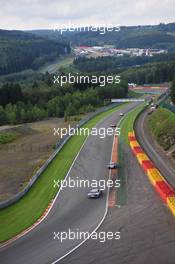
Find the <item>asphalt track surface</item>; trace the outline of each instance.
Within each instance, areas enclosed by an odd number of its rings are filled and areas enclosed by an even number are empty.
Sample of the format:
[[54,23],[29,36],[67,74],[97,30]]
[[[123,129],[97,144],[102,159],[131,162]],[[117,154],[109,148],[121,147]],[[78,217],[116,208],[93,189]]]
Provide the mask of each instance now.
[[135,126],[137,138],[140,143],[145,151],[150,157],[170,184],[175,188],[175,174],[174,169],[170,161],[162,151],[151,135],[149,130],[148,127],[148,112],[144,111],[139,117],[136,122]]
[[[169,211],[155,192],[141,168],[127,145],[123,145],[123,153],[125,168],[125,174],[127,178],[126,204],[119,207],[110,208],[104,222],[98,231],[113,232],[121,231],[121,236],[120,240],[108,240],[103,243],[96,240],[89,239],[82,246],[67,257],[59,262],[62,264],[89,264],[93,263],[108,264],[116,263],[121,264],[175,264],[175,220]],[[53,231],[64,231],[69,228],[74,229],[78,228],[82,230],[93,230],[103,216],[105,208],[106,193],[101,200],[88,200],[86,196],[87,190],[80,189],[76,190],[65,189],[61,192],[55,205],[46,219],[39,226],[26,236],[18,240],[9,246],[0,250],[0,263],[5,264],[20,264],[24,263],[29,264],[49,264],[63,255],[77,243],[77,241],[66,241],[61,245],[59,241],[53,239]],[[74,177],[78,176],[85,178],[107,179],[108,175],[106,168],[106,164],[110,159],[112,144],[112,138],[99,139],[94,137],[89,137],[70,173],[70,177]],[[98,125],[101,127],[108,125],[119,120],[118,114],[113,114]],[[132,106],[126,106],[127,110]]]
[[[120,240],[108,240],[104,243],[90,239],[81,248],[58,263],[65,264],[91,264],[95,263],[106,264],[114,264],[112,263],[123,264],[174,264],[175,262],[175,220],[168,209],[163,203],[149,182],[147,177],[140,167],[130,150],[126,144],[123,148],[124,153],[125,173],[127,180],[127,186],[126,203],[119,208],[118,207],[110,208],[106,218],[98,232],[121,231],[121,236]],[[138,124],[142,125],[142,116]],[[141,140],[144,145],[144,136]]]
[[[91,233],[96,228],[103,217],[105,213],[106,207],[107,191],[104,192],[101,199],[93,200],[87,199],[88,188],[66,188],[61,191],[55,204],[48,216],[43,222],[29,233],[7,246],[0,249],[0,264],[49,264],[61,257],[82,241],[80,240],[66,240],[62,243],[57,239],[54,240],[54,232],[68,231],[68,229],[75,231],[79,230]],[[90,136],[87,140],[72,168],[69,175],[70,178],[88,179],[90,180],[94,179],[98,180],[103,179],[107,180],[108,178],[109,172],[106,167],[107,164],[110,160],[113,140],[113,136],[109,136],[104,139],[101,139],[97,136]],[[119,112],[115,112],[100,122],[97,126],[98,128],[103,127],[108,127],[112,124],[116,124],[121,118]],[[139,103],[133,103],[129,105],[126,105],[122,112],[128,112]]]

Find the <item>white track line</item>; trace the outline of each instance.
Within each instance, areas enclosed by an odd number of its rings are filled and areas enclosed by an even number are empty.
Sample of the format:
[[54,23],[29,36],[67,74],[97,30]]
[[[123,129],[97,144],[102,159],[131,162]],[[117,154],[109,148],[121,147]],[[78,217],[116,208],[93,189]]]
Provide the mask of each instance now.
[[[47,212],[41,219],[37,221],[29,228],[23,231],[19,234],[5,242],[0,245],[0,248],[2,248],[14,242],[18,239],[24,236],[34,229],[35,228],[42,222],[43,222],[50,212],[54,205],[57,199],[60,192],[61,192],[61,187],[58,192],[52,202],[52,203]],[[69,175],[69,174],[77,159],[86,142],[88,138],[88,135],[87,137],[83,143],[83,145],[81,147],[69,169],[69,170],[66,176],[65,177],[65,181]],[[96,125],[96,126],[100,124],[102,122],[110,116],[106,116],[106,117],[99,121]],[[118,111],[117,108],[116,111]],[[114,111],[113,113],[115,113]]]
[[[84,240],[68,252],[64,255],[53,262],[50,264],[55,264],[57,263],[68,256],[72,253],[77,249],[83,245],[93,234],[95,232],[98,230],[104,221],[107,215],[108,211],[108,207],[109,193],[109,187],[107,191],[106,207],[105,212],[103,217],[97,226],[91,233],[89,237]],[[123,119],[127,117],[124,115],[119,121],[117,124],[117,126],[119,126],[123,120]],[[112,156],[114,144],[115,135],[114,134],[113,143],[111,155],[111,159],[112,161]],[[109,180],[111,177],[111,171],[110,169],[109,176]],[[132,111],[136,110],[135,109],[131,110]],[[128,113],[127,114],[128,116]]]
[[[32,228],[30,228],[13,238],[2,244],[0,247],[1,248],[13,242],[22,237],[31,231],[43,221],[44,221],[44,220],[48,215],[53,207],[57,198],[58,198],[58,196],[62,189],[60,188],[58,192],[52,202],[51,206],[50,206],[48,211],[47,212],[40,221],[34,223],[31,227]],[[65,178],[65,181],[69,175],[69,174],[77,159],[86,142],[88,138],[88,136],[83,143],[83,144],[80,149],[75,158]]]
[[[77,249],[83,245],[86,241],[90,239],[94,232],[96,232],[100,227],[104,221],[108,212],[108,208],[109,192],[109,188],[108,186],[107,192],[107,196],[106,200],[105,211],[104,215],[101,220],[97,226],[91,233],[89,236],[76,246],[64,255],[53,262],[50,264],[55,264],[57,263],[68,256],[72,253]],[[115,135],[114,135],[112,148],[111,155],[111,159],[112,161],[112,156],[114,145]],[[109,181],[111,178],[111,171],[110,169],[109,176]]]

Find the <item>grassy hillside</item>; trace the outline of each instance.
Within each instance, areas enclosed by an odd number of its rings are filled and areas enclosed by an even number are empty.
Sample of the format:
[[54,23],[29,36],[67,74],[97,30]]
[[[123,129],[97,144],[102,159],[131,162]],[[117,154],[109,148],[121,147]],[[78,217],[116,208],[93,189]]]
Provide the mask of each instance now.
[[137,32],[132,31],[127,35],[121,39],[117,46],[119,48],[133,48],[137,47],[144,48],[161,48],[165,49],[169,48],[170,49],[174,47],[175,39],[175,37],[169,34],[167,34],[167,32],[158,31],[156,30],[152,31],[148,30],[144,30],[140,32],[136,31]]
[[17,138],[17,134],[15,133],[2,133],[1,131],[0,136],[0,145],[3,144],[5,144],[13,141]]
[[49,39],[57,39],[71,41],[72,45],[90,45],[88,46],[97,45],[112,44],[119,48],[129,48],[133,47],[148,48],[162,48],[171,50],[175,50],[175,23],[168,24],[161,24],[153,26],[152,25],[140,26],[132,26],[128,27],[126,26],[122,26],[119,32],[112,31],[104,34],[99,34],[101,33],[97,31],[91,32],[93,31],[80,32],[74,31],[76,32],[65,32],[61,35],[58,31],[50,30],[36,30],[30,31],[38,36],[43,36]]
[[121,75],[121,77],[129,82],[133,82],[138,84],[153,83],[160,83],[172,81],[174,77],[175,71],[175,60],[170,60],[168,61],[160,62],[148,63],[139,67],[133,67],[123,71]]
[[[164,150],[168,151],[169,150],[175,146],[175,114],[166,109],[160,108],[152,114],[149,118],[149,126],[151,130],[151,131],[160,145],[161,146],[162,146]],[[173,155],[174,156],[175,152]]]
[[46,62],[50,60],[54,60],[61,54],[65,54],[65,47],[67,52],[69,52],[69,46],[63,42],[59,42],[55,40],[49,40],[43,37],[36,36],[30,33],[26,33],[21,31],[16,31],[0,30],[0,71],[0,75],[5,74],[21,71],[28,68],[37,69]]

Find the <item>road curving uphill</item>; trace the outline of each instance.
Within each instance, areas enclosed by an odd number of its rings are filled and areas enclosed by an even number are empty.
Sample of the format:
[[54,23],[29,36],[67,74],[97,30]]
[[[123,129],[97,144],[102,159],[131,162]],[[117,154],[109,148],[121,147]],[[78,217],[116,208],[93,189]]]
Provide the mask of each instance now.
[[[104,217],[106,211],[107,197],[107,191],[105,190],[102,198],[93,201],[86,198],[88,192],[87,188],[68,188],[68,187],[60,192],[48,216],[33,230],[24,236],[10,244],[0,249],[0,262],[7,264],[11,263],[16,264],[32,264],[34,263],[39,264],[50,263],[54,262],[56,258],[61,258],[79,245],[82,241],[72,240],[65,240],[62,244],[54,238],[53,234],[69,230],[84,230],[91,233],[99,224]],[[106,181],[108,174],[107,164],[109,163],[111,156],[111,152],[113,140],[111,136],[102,139],[97,136],[90,135],[86,140],[79,154],[76,158],[67,177],[73,179],[89,180],[90,181],[93,179]],[[93,121],[92,125],[98,128],[102,127],[107,128],[112,124],[117,124],[121,118],[119,114],[119,108],[112,110],[108,115],[103,115],[98,122]],[[136,107],[139,103],[133,103],[124,106],[123,110],[125,113],[129,112]],[[58,174],[59,170],[55,168],[50,175],[52,177],[52,188],[53,186],[53,178],[59,175]],[[32,207],[26,207],[26,208],[29,213]],[[34,204],[34,210],[38,205],[39,204]],[[72,148],[76,148],[76,144],[74,144]],[[63,157],[69,157],[68,153],[67,155]],[[23,212],[19,212],[21,216]],[[17,221],[15,217],[13,221]],[[15,256],[19,256],[16,260]],[[11,221],[12,218],[8,220]]]

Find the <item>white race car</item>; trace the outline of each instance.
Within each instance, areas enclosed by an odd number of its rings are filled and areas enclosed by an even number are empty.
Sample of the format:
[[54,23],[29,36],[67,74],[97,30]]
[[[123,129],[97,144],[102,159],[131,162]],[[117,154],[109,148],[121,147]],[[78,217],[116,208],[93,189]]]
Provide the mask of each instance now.
[[88,198],[100,198],[100,197],[102,194],[102,190],[98,189],[92,189],[92,191],[91,189],[89,193],[88,191]]

